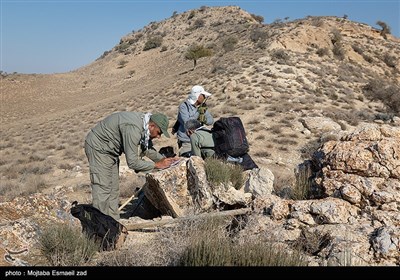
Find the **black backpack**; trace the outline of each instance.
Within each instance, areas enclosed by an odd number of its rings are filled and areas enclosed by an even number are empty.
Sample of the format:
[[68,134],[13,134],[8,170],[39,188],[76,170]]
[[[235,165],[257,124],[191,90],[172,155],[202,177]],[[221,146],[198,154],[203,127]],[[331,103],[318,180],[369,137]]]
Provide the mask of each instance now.
[[113,218],[103,213],[96,208],[91,205],[87,204],[80,204],[76,201],[72,202],[72,207],[70,211],[72,215],[80,220],[82,226],[82,230],[89,238],[93,238],[101,244],[101,248],[106,251],[112,250],[122,245],[126,238],[127,234],[127,229],[121,224]]
[[222,158],[226,159],[229,155],[233,157],[240,157],[249,152],[249,145],[246,136],[245,130],[242,122],[239,117],[222,117],[215,122],[211,131],[213,135],[216,156]]
[[176,156],[176,152],[175,154],[174,149],[172,146],[166,146],[161,148],[160,147],[159,152],[160,154],[167,158],[171,158]]

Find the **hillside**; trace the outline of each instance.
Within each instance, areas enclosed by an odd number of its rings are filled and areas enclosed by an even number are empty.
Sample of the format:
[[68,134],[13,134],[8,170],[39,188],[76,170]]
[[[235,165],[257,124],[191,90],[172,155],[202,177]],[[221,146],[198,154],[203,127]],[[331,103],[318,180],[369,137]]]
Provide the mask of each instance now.
[[[252,15],[237,6],[223,7],[204,7],[178,14],[159,22],[150,23],[142,29],[128,34],[121,39],[120,43],[90,64],[67,73],[48,75],[31,75],[13,74],[1,76],[0,187],[0,202],[8,201],[16,197],[38,192],[47,192],[57,187],[68,189],[67,198],[90,202],[88,166],[83,146],[86,133],[98,121],[114,111],[160,111],[168,115],[172,126],[176,117],[178,104],[184,100],[193,85],[199,84],[213,94],[208,103],[214,118],[237,114],[243,121],[251,147],[249,153],[260,167],[270,169],[275,175],[274,187],[278,190],[292,184],[294,168],[304,160],[323,142],[338,136],[337,131],[349,131],[362,123],[386,123],[399,127],[400,99],[400,39],[387,34],[386,40],[379,31],[367,25],[336,17],[309,17],[300,20],[262,24]],[[197,65],[193,70],[193,61],[185,59],[186,50],[195,43],[212,50],[212,56],[198,59]],[[143,180],[143,175],[132,174],[128,179],[121,179],[121,200],[125,200]],[[176,137],[155,142],[157,148],[167,145],[176,146]],[[149,49],[150,42],[159,46]],[[122,158],[122,169],[127,169]]]

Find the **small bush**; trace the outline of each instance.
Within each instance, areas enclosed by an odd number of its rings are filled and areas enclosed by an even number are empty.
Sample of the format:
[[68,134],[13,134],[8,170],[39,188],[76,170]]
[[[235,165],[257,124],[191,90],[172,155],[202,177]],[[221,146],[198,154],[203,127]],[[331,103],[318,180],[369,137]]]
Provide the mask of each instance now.
[[317,55],[321,57],[324,56],[328,56],[329,54],[329,49],[325,47],[326,48],[320,48],[316,51]]
[[250,38],[252,42],[256,43],[260,41],[260,42],[264,42],[265,41],[267,37],[267,33],[262,29],[261,28],[257,28],[251,31]]
[[320,139],[315,139],[308,142],[302,147],[299,150],[303,159],[311,159],[314,154],[322,145]]
[[222,45],[224,50],[225,50],[225,52],[233,51],[236,44],[237,44],[238,40],[236,37],[232,36],[229,37],[224,40]]
[[345,57],[346,52],[342,45],[337,43],[334,46],[332,51],[335,56],[340,60],[343,60]]
[[342,36],[339,30],[337,29],[333,29],[331,32],[331,41],[333,45],[338,44],[336,43],[341,43],[342,39]]
[[129,48],[130,44],[128,41],[126,41],[122,43],[117,46],[116,49],[118,52],[123,53]]
[[264,21],[264,17],[259,15],[251,14],[251,15],[258,23],[262,23]]
[[387,34],[391,34],[391,29],[386,23],[381,21],[377,21],[377,23],[376,24],[380,26],[381,28],[382,26],[382,29],[380,33],[381,36],[385,39],[387,39]]
[[198,19],[196,20],[195,20],[191,29],[197,29],[203,27],[204,27],[205,23],[206,22],[202,19]]
[[387,53],[385,53],[383,57],[383,62],[388,66],[392,68],[395,68],[397,63],[397,61],[396,57],[393,56]]
[[86,237],[78,228],[73,228],[64,224],[57,225],[52,225],[45,229],[40,237],[39,242],[41,252],[52,266],[80,266],[89,264],[95,254],[99,249],[99,245],[95,243],[95,241]]
[[212,53],[211,49],[205,48],[204,46],[198,45],[193,45],[189,47],[185,54],[185,58],[188,60],[193,60],[194,64],[193,70],[196,66],[198,58],[199,59],[203,57],[211,56],[212,54]]
[[323,22],[322,18],[318,17],[313,17],[311,20],[311,25],[312,25],[316,27],[322,27],[324,24],[324,20]]
[[362,48],[357,45],[352,45],[353,50],[357,53],[361,55],[363,54],[363,52]]
[[210,183],[218,185],[222,183],[224,186],[228,186],[229,183],[231,183],[235,189],[239,189],[243,185],[244,181],[243,174],[243,168],[239,165],[235,165],[228,163],[222,161],[214,158],[207,158],[205,161],[205,168],[207,179]]
[[332,239],[331,235],[328,233],[323,233],[317,230],[313,231],[308,231],[304,229],[303,229],[300,235],[296,241],[295,241],[294,245],[298,248],[309,254],[313,255],[317,255],[321,250],[328,246]]
[[125,67],[128,62],[129,61],[123,60],[121,60],[120,62],[119,60],[119,64],[118,68],[120,69]]
[[271,54],[272,59],[277,61],[281,63],[284,63],[289,61],[289,54],[283,49],[276,49],[278,50],[274,50]]
[[155,48],[160,47],[162,44],[163,38],[160,36],[154,36],[152,37],[151,37],[147,40],[143,49],[143,51],[146,51]]
[[396,84],[392,83],[392,84],[382,79],[375,79],[366,84],[363,88],[363,92],[366,97],[372,100],[379,100],[385,104],[387,108],[388,113],[400,113],[400,87]]
[[291,191],[290,198],[294,200],[301,200],[308,199],[310,194],[311,188],[311,179],[312,173],[311,169],[309,165],[304,165],[299,168],[295,174],[295,183]]
[[189,15],[188,18],[188,20],[192,19],[195,15],[195,11],[193,10],[192,10]]

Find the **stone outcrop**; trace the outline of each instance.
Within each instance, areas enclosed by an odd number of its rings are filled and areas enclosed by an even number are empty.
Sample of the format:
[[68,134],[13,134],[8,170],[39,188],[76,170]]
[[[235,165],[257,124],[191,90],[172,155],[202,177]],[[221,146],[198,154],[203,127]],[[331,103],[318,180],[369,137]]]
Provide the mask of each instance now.
[[361,208],[369,206],[374,206],[388,210],[392,209],[398,211],[400,205],[400,128],[386,125],[369,124],[365,125],[344,137],[339,141],[328,141],[318,152],[314,160],[320,169],[317,181],[322,188],[325,194],[329,196],[339,197]]
[[321,191],[321,198],[308,200],[287,200],[274,195],[257,197],[253,202],[257,224],[241,233],[245,235],[252,231],[262,232],[272,240],[279,242],[291,242],[295,244],[300,244],[301,248],[310,255],[309,260],[309,265],[400,265],[400,182],[399,178],[400,158],[400,128],[376,124],[367,124],[359,127],[339,140],[326,142],[313,158],[314,170],[317,174],[316,182]]
[[[303,200],[286,199],[276,195],[273,189],[274,175],[271,171],[264,169],[256,169],[244,172],[245,181],[239,189],[229,184],[212,185],[207,179],[204,162],[199,156],[183,159],[177,166],[148,174],[143,188],[145,197],[162,215],[174,218],[227,209],[251,207],[253,211],[246,220],[246,225],[236,235],[247,239],[260,237],[291,248],[300,248],[307,258],[308,264],[318,266],[367,265],[400,266],[400,201],[399,197],[400,185],[399,171],[400,165],[400,128],[377,124],[362,126],[343,136],[339,140],[326,142],[313,159],[313,169],[316,173],[316,187],[320,188],[322,194],[319,198]],[[80,226],[79,220],[73,218],[69,213],[70,205],[65,196],[66,188],[56,188],[49,194],[35,194],[25,198],[21,197],[0,204],[0,253],[7,254],[7,250],[17,251],[26,248],[19,258],[15,258],[13,265],[30,265],[29,253],[35,247],[41,230],[50,224],[65,222]],[[11,265],[3,260],[3,265]]]
[[215,209],[224,207],[235,208],[245,207],[251,203],[253,197],[261,195],[272,194],[273,175],[271,171],[256,169],[244,172],[245,181],[243,185],[240,189],[235,189],[230,183],[214,185],[208,182],[204,165],[204,161],[199,157],[194,156],[190,158],[182,160],[179,165],[157,172],[152,173],[147,175],[147,181],[144,187],[144,192],[147,198],[162,214],[174,217],[185,216],[189,214],[205,212]]
[[[34,265],[38,262],[35,258],[38,254],[38,244],[40,236],[45,227],[49,227],[57,223],[66,223],[77,226],[81,226],[79,220],[70,215],[69,210],[71,205],[66,199],[65,194],[68,190],[60,186],[55,188],[51,194],[44,194],[38,193],[24,197],[17,197],[11,201],[0,203],[0,252],[2,255],[0,266],[7,266],[14,265],[19,266]],[[7,252],[22,252],[19,254],[12,255],[12,258],[6,258]]]

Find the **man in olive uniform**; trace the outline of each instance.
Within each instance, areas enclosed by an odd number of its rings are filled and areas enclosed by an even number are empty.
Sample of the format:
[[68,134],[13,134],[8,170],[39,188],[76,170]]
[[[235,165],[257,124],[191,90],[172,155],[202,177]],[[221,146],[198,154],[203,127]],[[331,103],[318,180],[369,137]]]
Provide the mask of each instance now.
[[199,156],[203,158],[203,159],[214,156],[215,153],[214,148],[214,142],[211,131],[201,124],[198,120],[194,119],[190,119],[186,121],[184,126],[187,134],[190,139],[191,147],[191,155],[195,156]]
[[[198,120],[194,119],[190,119],[186,121],[184,126],[187,134],[190,138],[191,148],[191,155],[200,156],[204,159],[211,157],[217,157],[215,150],[215,142],[211,131],[201,124]],[[245,170],[249,170],[251,169],[258,168],[257,164],[256,164],[247,152],[239,157],[233,157],[229,155],[225,158],[226,161],[231,163],[238,164]]]
[[[149,113],[131,112],[118,112],[110,115],[98,123],[88,134],[85,141],[85,152],[89,162],[90,172],[90,177],[92,188],[92,203],[94,207],[117,220],[121,217],[118,210],[119,196],[119,156],[124,152],[128,167],[136,172],[142,172],[147,173],[155,169],[161,169],[169,167],[177,158],[165,158],[153,148],[152,139],[156,138],[160,138],[162,133],[169,138],[168,130],[168,118],[163,114],[157,113],[153,114]],[[147,161],[143,160],[144,155],[153,161]]]

